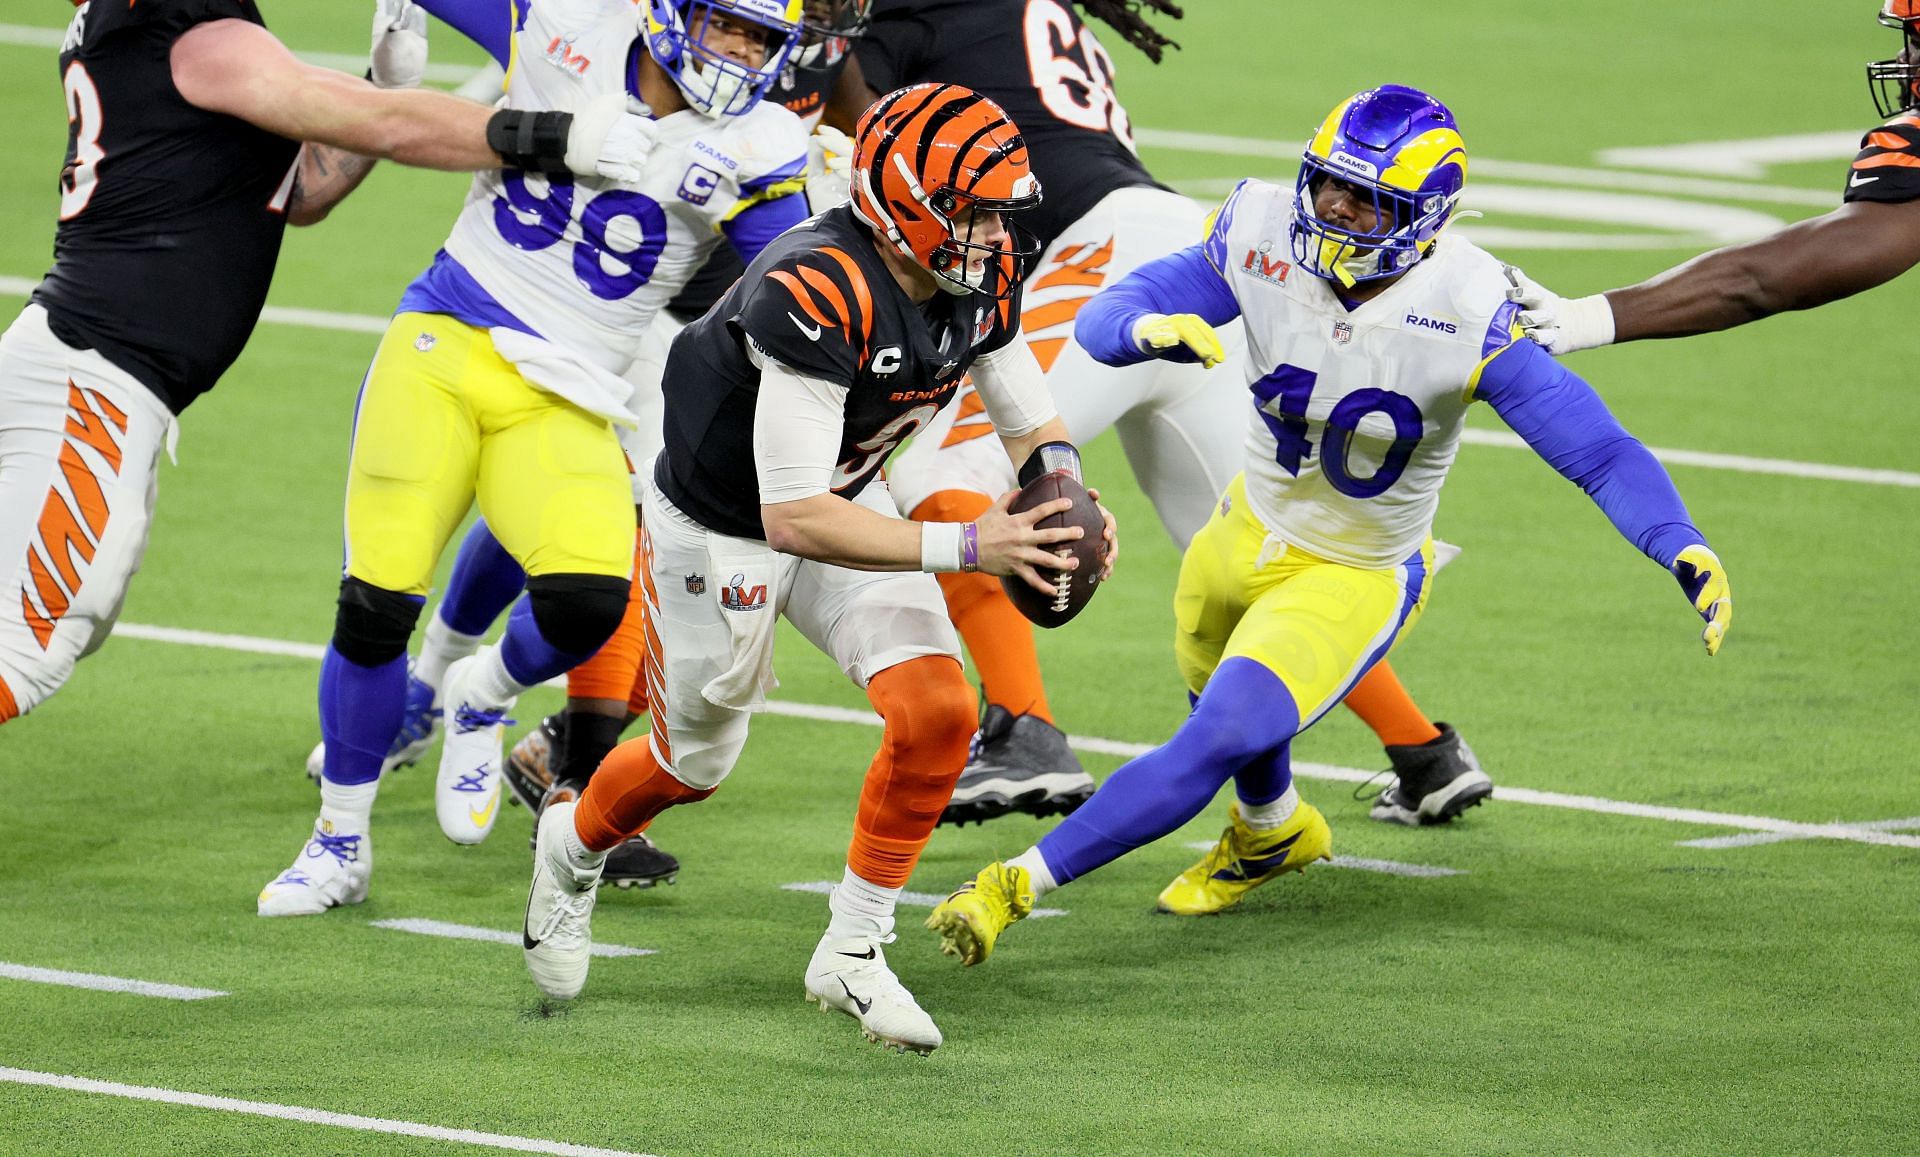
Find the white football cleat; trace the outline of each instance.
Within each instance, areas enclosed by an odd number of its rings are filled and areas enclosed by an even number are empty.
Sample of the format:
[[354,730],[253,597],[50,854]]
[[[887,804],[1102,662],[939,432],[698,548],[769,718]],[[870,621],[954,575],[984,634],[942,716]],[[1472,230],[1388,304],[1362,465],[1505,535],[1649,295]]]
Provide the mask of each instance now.
[[483,842],[494,826],[502,796],[503,724],[510,704],[498,707],[476,706],[468,702],[467,677],[484,653],[459,660],[448,669],[444,696],[445,736],[436,781],[435,798],[437,819],[444,835],[456,844],[471,845]]
[[577,996],[586,982],[591,956],[591,916],[596,900],[602,865],[584,869],[573,864],[567,852],[565,831],[573,825],[574,802],[550,804],[542,813],[537,828],[533,875],[523,925],[523,950],[528,970],[540,991],[550,999],[570,1000]]
[[895,938],[892,934],[879,937],[864,937],[835,941],[823,936],[810,961],[805,976],[805,998],[825,1011],[838,1010],[856,1018],[868,1039],[889,1047],[923,1054],[930,1053],[942,1043],[942,1033],[888,967],[881,946]]
[[312,835],[291,866],[269,883],[258,895],[257,912],[262,917],[316,915],[338,905],[362,903],[368,894],[372,859],[371,840],[367,833],[337,833],[331,821],[317,820]]

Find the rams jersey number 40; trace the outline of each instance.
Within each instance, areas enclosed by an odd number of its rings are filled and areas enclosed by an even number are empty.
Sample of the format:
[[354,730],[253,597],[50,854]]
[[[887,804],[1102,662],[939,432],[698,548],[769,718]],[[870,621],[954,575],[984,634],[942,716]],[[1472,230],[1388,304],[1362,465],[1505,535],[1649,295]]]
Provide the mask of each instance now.
[[[687,110],[662,117],[645,177],[635,182],[543,176],[510,168],[478,173],[444,250],[521,330],[545,340],[549,348],[608,372],[594,375],[604,393],[619,390],[622,409],[627,396],[615,377],[632,360],[636,342],[656,313],[710,257],[725,222],[750,205],[799,191],[806,175],[807,131],[801,119],[774,102],[761,102],[742,115],[715,119]],[[566,111],[602,95],[633,89],[636,28],[632,5],[601,0],[543,0],[521,7],[503,99],[506,107]],[[541,379],[539,383],[590,409],[607,414],[607,398],[579,395]],[[500,327],[498,317],[462,319]]]
[[1461,238],[1443,233],[1433,252],[1378,296],[1349,310],[1328,281],[1294,267],[1289,239],[1295,200],[1292,188],[1250,179],[1241,183],[1215,216],[1203,248],[1208,261],[1228,284],[1245,320],[1251,371],[1262,375],[1250,383],[1259,420],[1249,427],[1247,499],[1271,530],[1328,559],[1364,568],[1392,565],[1421,548],[1437,509],[1440,486],[1454,458],[1480,367],[1514,338],[1507,286],[1498,260]]

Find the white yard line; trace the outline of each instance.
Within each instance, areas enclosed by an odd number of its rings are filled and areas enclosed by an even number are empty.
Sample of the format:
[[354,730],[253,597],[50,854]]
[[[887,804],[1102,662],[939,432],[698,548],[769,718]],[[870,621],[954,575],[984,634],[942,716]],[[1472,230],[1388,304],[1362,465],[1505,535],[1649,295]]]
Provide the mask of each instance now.
[[[912,907],[933,908],[947,898],[944,894],[903,891],[899,897],[899,904]],[[781,885],[782,890],[825,895],[831,893],[836,884],[831,881],[798,882]],[[1058,917],[1068,915],[1068,910],[1053,908],[1034,908],[1028,913],[1031,918]]]
[[[1794,838],[1827,839],[1920,849],[1920,837],[1877,830],[1867,825],[1804,823],[1776,818],[1647,804],[1497,785],[1495,800],[1714,827],[1725,827],[1781,834]],[[121,622],[114,631],[124,638],[315,659],[320,657],[324,648],[309,644]],[[872,712],[818,704],[772,701],[764,709],[767,713],[819,721],[879,727],[882,721]],[[1360,784],[1377,777],[1378,771],[1296,761],[1292,770],[1299,777]],[[1132,758],[1152,750],[1152,745],[1092,737],[1068,736],[1069,743],[1079,751]]]
[[[374,927],[435,937],[521,946],[523,941],[520,933],[422,918],[399,918],[372,921],[370,926]],[[596,941],[591,945],[590,954],[597,957],[636,957],[657,954],[658,950],[601,943]]]
[[[1469,874],[1465,870],[1371,858],[1346,856],[1336,856],[1328,862],[1331,867],[1364,871],[1398,876],[1424,878],[1437,878]],[[1218,841],[1194,841],[1184,844],[1188,849],[1205,851],[1214,848]]]
[[[1708,849],[1723,849],[1755,846],[1808,838],[1797,834],[1770,832],[1751,832],[1730,836],[1710,837],[1676,842],[1677,846]],[[1865,830],[1882,831],[1899,831],[1920,829],[1920,816],[1901,819],[1851,822],[1847,826]]]
[[[13,24],[0,24],[0,45],[58,50],[63,45],[66,29]],[[309,63],[358,75],[364,74],[368,66],[368,56],[360,54],[298,51],[295,55]],[[474,66],[442,63],[426,66],[425,79],[440,84],[462,84],[476,72]]]
[[556,1141],[453,1128],[258,1101],[253,1101],[0,1066],[0,1082],[37,1086],[285,1120],[390,1135],[414,1137],[514,1151],[560,1155],[564,1157],[648,1157],[629,1151],[586,1146]]
[[195,1001],[231,995],[225,991],[161,983],[98,974],[43,968],[0,961],[0,978],[182,1001]]
[[[1648,447],[1655,456],[1667,464],[1766,475],[1920,489],[1920,473],[1667,448]],[[384,334],[389,319],[375,316],[269,306],[262,313],[263,322],[300,327],[370,334]],[[1467,444],[1510,449],[1527,449],[1525,442],[1513,433],[1468,428],[1461,437]],[[27,295],[38,282],[29,279],[0,276],[0,294]]]

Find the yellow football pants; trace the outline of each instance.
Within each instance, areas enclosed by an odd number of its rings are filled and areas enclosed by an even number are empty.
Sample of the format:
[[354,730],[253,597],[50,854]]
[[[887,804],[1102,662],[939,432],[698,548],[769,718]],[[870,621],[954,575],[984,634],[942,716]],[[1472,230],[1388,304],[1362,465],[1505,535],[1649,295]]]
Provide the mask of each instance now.
[[347,490],[347,574],[384,590],[423,595],[428,591],[436,560],[475,499],[496,538],[531,576],[566,573],[628,577],[631,571],[635,521],[626,459],[610,422],[529,383],[495,350],[488,333],[441,314],[402,313],[394,317],[371,366],[358,404]]
[[1409,630],[1422,612],[1431,587],[1432,540],[1397,567],[1375,571],[1332,562],[1278,539],[1254,516],[1245,499],[1244,478],[1237,476],[1184,554],[1175,597],[1175,656],[1187,688],[1197,696],[1221,662],[1234,656],[1254,659],[1276,674],[1294,694],[1302,730],[1344,698],[1353,685]]

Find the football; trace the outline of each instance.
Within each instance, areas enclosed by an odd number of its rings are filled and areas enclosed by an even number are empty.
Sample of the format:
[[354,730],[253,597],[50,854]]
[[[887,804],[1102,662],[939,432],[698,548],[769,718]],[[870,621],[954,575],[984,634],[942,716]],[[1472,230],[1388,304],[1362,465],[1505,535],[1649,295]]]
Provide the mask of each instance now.
[[1105,558],[1104,521],[1098,505],[1082,484],[1064,472],[1055,471],[1042,475],[1021,489],[1009,507],[1012,513],[1023,512],[1060,497],[1072,500],[1072,508],[1039,521],[1038,528],[1081,527],[1085,534],[1078,540],[1056,544],[1055,554],[1079,559],[1078,569],[1040,572],[1057,576],[1055,595],[1046,597],[1017,576],[1003,576],[1001,582],[1010,600],[1029,620],[1044,628],[1059,627],[1074,618],[1092,599]]

